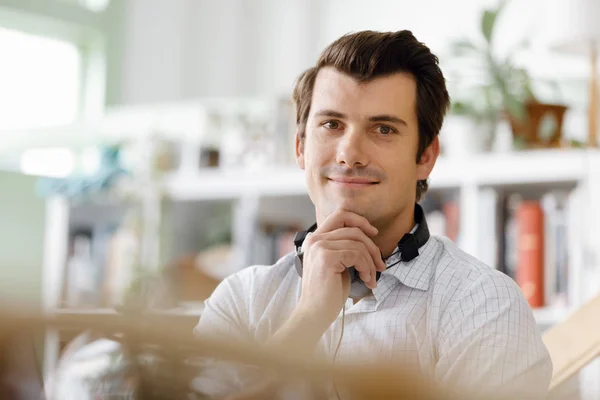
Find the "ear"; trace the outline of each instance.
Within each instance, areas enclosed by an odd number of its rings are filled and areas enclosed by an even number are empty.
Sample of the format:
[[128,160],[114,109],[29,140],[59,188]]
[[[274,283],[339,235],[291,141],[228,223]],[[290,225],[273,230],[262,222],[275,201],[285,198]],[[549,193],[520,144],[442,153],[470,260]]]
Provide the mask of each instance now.
[[439,135],[436,135],[431,143],[424,151],[417,165],[417,180],[426,180],[429,176],[440,153]]
[[305,169],[304,148],[304,146],[306,138],[302,139],[300,134],[301,133],[297,131],[295,137],[295,152],[297,165],[303,170]]

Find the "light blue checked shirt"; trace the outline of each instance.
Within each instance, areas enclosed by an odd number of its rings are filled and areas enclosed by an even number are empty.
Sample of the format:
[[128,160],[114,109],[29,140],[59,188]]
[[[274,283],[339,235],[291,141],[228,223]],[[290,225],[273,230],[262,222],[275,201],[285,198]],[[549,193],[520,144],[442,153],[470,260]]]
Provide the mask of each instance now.
[[[546,396],[552,373],[552,364],[530,308],[518,286],[511,278],[489,267],[461,250],[450,239],[432,236],[420,250],[420,256],[409,262],[401,262],[382,273],[376,289],[355,304],[349,298],[345,306],[344,334],[336,360],[341,363],[367,355],[377,357],[388,363],[397,363],[400,369],[413,364],[425,375],[443,384],[450,384],[469,390],[529,398],[542,398]],[[298,302],[301,292],[301,281],[293,266],[293,254],[288,254],[272,266],[256,266],[245,269],[223,281],[208,300],[195,332],[249,337],[260,342],[266,342],[287,319]],[[332,358],[340,337],[342,313],[324,334],[319,344],[319,349]],[[387,260],[389,266],[399,261],[399,254]]]

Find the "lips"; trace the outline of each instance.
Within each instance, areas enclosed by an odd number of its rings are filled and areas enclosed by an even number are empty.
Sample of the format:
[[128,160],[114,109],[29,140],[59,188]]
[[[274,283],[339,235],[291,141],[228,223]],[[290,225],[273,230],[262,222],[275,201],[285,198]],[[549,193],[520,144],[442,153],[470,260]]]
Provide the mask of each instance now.
[[368,186],[373,185],[379,183],[379,182],[364,178],[356,177],[329,177],[328,179],[334,183],[339,184],[345,186],[355,187]]

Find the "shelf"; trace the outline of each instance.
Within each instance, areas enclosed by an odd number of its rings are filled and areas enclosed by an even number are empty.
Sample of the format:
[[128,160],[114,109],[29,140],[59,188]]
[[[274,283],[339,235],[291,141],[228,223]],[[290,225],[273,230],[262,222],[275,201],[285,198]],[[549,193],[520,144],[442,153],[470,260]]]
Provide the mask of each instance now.
[[122,105],[107,108],[100,119],[81,120],[70,124],[58,126],[47,126],[38,128],[0,131],[0,153],[3,157],[23,151],[29,148],[44,147],[66,147],[74,149],[103,144],[120,143],[155,136],[177,141],[189,141],[195,143],[200,141],[207,130],[209,115],[214,109],[226,114],[248,113],[261,116],[272,116],[276,101],[268,98],[241,98],[215,97],[172,102],[157,102],[150,104]]
[[540,150],[524,152],[516,152],[505,155],[496,155],[479,157],[473,160],[475,168],[471,168],[476,177],[477,183],[483,186],[492,186],[515,185],[577,183],[584,179],[588,172],[587,165],[588,158],[591,154],[585,150],[575,149],[562,150],[557,149],[553,150]]
[[180,201],[236,199],[245,195],[270,196],[307,195],[307,190],[303,171],[296,167],[274,167],[267,169],[255,171],[250,170],[236,169],[222,171],[218,169],[204,171],[193,174],[174,174],[164,180],[164,188],[171,199]]
[[[551,187],[558,186],[574,186],[583,180],[588,173],[589,157],[596,156],[600,153],[581,149],[553,149],[505,153],[476,155],[458,159],[440,157],[430,177],[430,190],[458,188],[465,185],[474,185],[482,187],[520,186],[539,185]],[[170,198],[181,201],[234,199],[245,195],[274,196],[307,195],[307,189],[303,171],[295,166],[273,166],[255,170],[235,169],[223,171],[218,169],[201,171],[195,173],[173,174],[164,180],[164,187]]]
[[[83,331],[89,329],[89,327],[115,327],[125,320],[130,321],[135,318],[136,323],[165,324],[171,327],[175,330],[189,331],[192,336],[193,330],[199,320],[202,310],[203,309],[182,307],[176,309],[160,311],[153,311],[146,314],[130,316],[117,313],[116,310],[108,308],[90,309],[58,309],[54,310],[47,315],[51,321],[50,326],[55,329],[59,342],[66,343],[72,340]],[[104,328],[98,330],[102,332]],[[112,330],[109,328],[107,332]]]
[[527,151],[504,153],[481,154],[458,159],[450,158],[440,158],[433,170],[430,184],[444,186],[472,184],[482,186],[512,186],[538,184],[576,184],[586,177],[588,170],[588,159],[592,156],[597,156],[598,153],[581,149],[545,149]]
[[[103,316],[116,316],[120,314],[115,309],[109,308],[72,309],[60,308],[61,309],[56,309],[49,312],[49,316],[54,316],[58,319],[63,318],[69,318]],[[149,312],[150,315],[157,315],[191,317],[200,317],[203,309],[203,303],[199,303],[191,307],[184,306],[176,308],[163,310],[157,310]]]

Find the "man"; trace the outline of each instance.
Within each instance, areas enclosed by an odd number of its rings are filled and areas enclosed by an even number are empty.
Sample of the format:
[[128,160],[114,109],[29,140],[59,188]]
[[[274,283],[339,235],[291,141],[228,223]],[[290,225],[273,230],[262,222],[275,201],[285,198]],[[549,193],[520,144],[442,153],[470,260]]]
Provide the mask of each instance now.
[[[541,340],[532,312],[516,284],[508,277],[476,260],[446,238],[428,237],[418,202],[427,189],[427,180],[441,151],[438,136],[450,101],[437,58],[408,31],[385,33],[366,31],[343,36],[324,50],[316,65],[299,76],[293,95],[297,110],[296,156],[299,167],[305,171],[309,194],[316,211],[316,229],[299,242],[297,253],[289,254],[270,267],[254,266],[225,279],[208,301],[196,331],[247,338],[266,343],[285,344],[298,351],[320,351],[339,362],[367,355],[398,366],[414,368],[443,384],[475,391],[514,394],[529,398],[546,395],[552,368],[549,355]],[[425,228],[425,242],[415,247],[413,257],[405,257],[399,242],[408,233],[415,233]],[[367,290],[350,300],[349,274],[353,269],[364,282]]]

